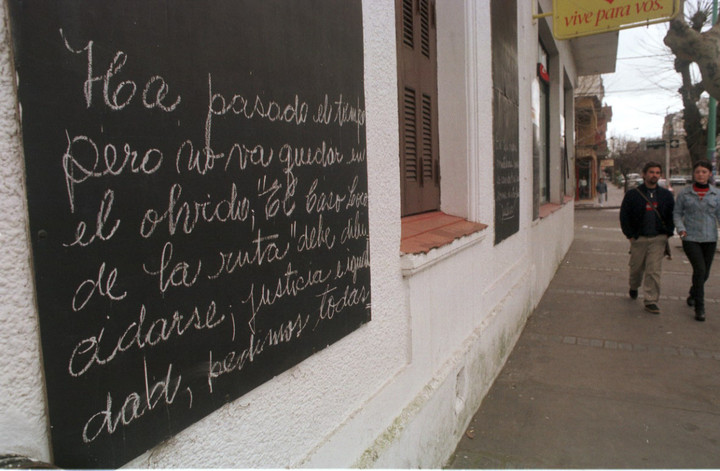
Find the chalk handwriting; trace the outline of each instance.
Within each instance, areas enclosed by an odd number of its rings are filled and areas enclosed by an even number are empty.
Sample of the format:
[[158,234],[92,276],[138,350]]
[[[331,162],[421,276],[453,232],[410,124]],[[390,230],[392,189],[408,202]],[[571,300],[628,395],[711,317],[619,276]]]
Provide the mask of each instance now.
[[333,319],[334,316],[342,312],[346,308],[366,303],[370,296],[370,290],[364,285],[358,288],[351,285],[347,285],[338,298],[337,293],[337,287],[328,285],[324,291],[316,296],[321,299],[319,307],[317,321],[315,327],[320,321]]
[[282,122],[296,125],[300,125],[306,122],[308,111],[308,104],[300,101],[297,94],[294,98],[294,102],[287,103],[283,106],[272,99],[263,99],[259,94],[249,100],[239,94],[235,94],[229,99],[213,90],[212,81],[212,74],[208,74],[208,108],[205,123],[205,154],[209,157],[215,154],[212,148],[212,137],[213,117],[225,115],[231,113],[249,120],[254,118],[266,120],[270,122]]
[[138,160],[139,153],[131,148],[127,142],[123,146],[124,157],[118,165],[118,151],[115,145],[111,143],[105,145],[103,151],[103,159],[101,163],[98,145],[90,137],[82,135],[71,138],[66,129],[67,146],[62,158],[62,163],[71,212],[74,213],[75,207],[75,185],[83,182],[90,178],[98,178],[108,175],[117,176],[122,174],[128,165],[132,173],[142,173],[146,175],[150,175],[158,171],[163,161],[163,155],[160,150],[152,148],[145,151],[141,161]]
[[362,269],[370,268],[369,243],[367,243],[365,250],[361,255],[348,255],[345,260],[344,265],[342,260],[337,261],[336,279],[340,279],[350,272],[352,275],[352,280],[354,284],[357,280],[357,272]]
[[354,218],[347,219],[347,222],[341,233],[340,240],[341,244],[345,244],[348,240],[355,240],[369,237],[369,231],[366,225],[361,221],[360,212],[356,210]]
[[[215,301],[210,301],[203,316],[196,306],[188,317],[177,310],[169,317],[157,316],[155,320],[146,325],[147,310],[144,304],[141,306],[138,320],[131,322],[117,338],[104,342],[105,327],[101,328],[98,334],[84,339],[77,343],[69,360],[68,371],[71,376],[76,377],[83,375],[94,365],[106,365],[115,359],[117,355],[131,349],[143,350],[147,347],[153,347],[168,340],[173,337],[181,337],[192,329],[197,331],[210,330],[219,326],[226,318],[224,314],[218,315]],[[108,342],[112,351],[108,354],[105,346]]]
[[336,213],[340,212],[343,206],[343,202],[347,199],[347,195],[342,195],[331,192],[323,192],[315,193],[318,186],[318,179],[314,179],[314,180],[310,187],[306,196],[306,204],[305,206],[307,213],[311,213],[315,212],[320,213],[327,211]]
[[148,374],[147,360],[143,359],[145,388],[141,393],[133,392],[128,395],[119,410],[113,411],[113,402],[111,393],[107,392],[107,399],[105,408],[91,417],[85,424],[82,434],[83,442],[92,443],[101,433],[105,432],[111,435],[117,431],[119,425],[127,426],[154,409],[159,405],[166,406],[173,404],[182,381],[182,375],[173,376],[173,365],[169,363],[165,378],[156,382],[151,385]]
[[334,247],[336,238],[330,227],[323,227],[323,221],[322,214],[319,214],[318,223],[309,228],[308,225],[304,225],[304,232],[299,236],[297,246],[297,251],[300,252],[317,249],[331,249]]
[[[60,190],[63,248],[78,268],[70,270],[62,304],[77,333],[60,347],[63,367],[73,384],[99,384],[90,411],[78,416],[73,438],[98,448],[111,436],[118,441],[139,426],[156,427],[155,416],[181,413],[215,393],[214,403],[230,398],[241,379],[233,378],[230,390],[225,383],[265,355],[266,362],[288,351],[299,358],[315,347],[321,348],[359,322],[354,317],[370,308],[370,255],[365,143],[360,141],[367,121],[361,94],[356,97],[336,88],[282,89],[275,87],[243,89],[247,82],[200,72],[201,97],[187,97],[175,88],[199,81],[180,80],[142,67],[155,63],[113,42],[109,45],[51,29],[63,56],[75,67],[71,99],[85,116],[58,126],[63,133],[48,166]],[[108,377],[122,373],[122,387],[106,386]],[[339,327],[316,328],[336,318]],[[138,110],[144,117],[126,129],[124,122],[137,119]],[[511,175],[498,183],[513,183]],[[77,128],[87,122],[92,130]],[[246,379],[252,387],[257,378]]]
[[286,172],[291,171],[296,167],[311,166],[319,166],[323,168],[329,167],[343,162],[344,156],[342,152],[335,146],[329,145],[325,140],[319,145],[314,147],[295,147],[288,144],[283,145],[279,152],[279,161],[285,165]]
[[294,212],[295,204],[292,198],[294,195],[297,179],[293,178],[282,194],[282,201],[279,197],[278,193],[282,188],[283,185],[276,179],[269,183],[267,177],[264,176],[258,180],[258,196],[267,199],[264,207],[265,219],[270,220],[275,217],[281,208],[284,216],[289,216]]
[[348,194],[347,203],[345,209],[365,207],[369,206],[368,205],[368,196],[367,192],[357,192],[358,182],[358,177],[359,176],[355,175],[351,184],[348,188]]
[[120,294],[114,294],[112,293],[117,277],[117,268],[113,268],[104,280],[106,264],[103,262],[98,271],[97,279],[91,278],[83,281],[78,287],[72,301],[72,307],[75,312],[82,310],[87,304],[96,292],[102,296],[114,301],[120,301],[126,297],[127,293],[125,290]]
[[[146,108],[151,109],[157,107],[164,111],[169,112],[174,111],[180,102],[182,97],[178,96],[175,102],[170,105],[163,104],[163,101],[169,91],[169,86],[161,76],[156,75],[150,78],[147,82],[143,92],[143,104]],[[149,100],[150,94],[154,87],[156,87],[154,100]]]
[[212,116],[221,116],[231,113],[249,120],[255,118],[267,120],[271,122],[282,122],[300,125],[306,122],[309,108],[308,104],[300,99],[297,93],[291,102],[283,104],[279,103],[273,99],[264,99],[259,95],[249,98],[234,93],[229,99],[219,93],[214,92],[212,85],[212,74],[208,74],[208,94],[209,98],[207,120],[211,120]]
[[[62,29],[58,30],[68,51],[77,54],[87,53],[87,77],[83,85],[83,90],[87,108],[92,107],[93,87],[94,82],[102,82],[104,104],[113,110],[121,110],[131,103],[137,91],[137,84],[132,80],[124,80],[114,86],[110,84],[112,80],[126,64],[128,57],[123,51],[117,51],[113,59],[108,66],[104,75],[94,75],[93,66],[93,51],[94,41],[89,41],[82,49],[74,49],[69,43]],[[155,75],[148,80],[143,90],[143,105],[147,108],[157,107],[166,112],[174,111],[182,99],[179,95],[171,105],[163,103],[169,90],[169,86],[161,76]],[[156,88],[154,101],[149,101],[150,91]]]
[[219,252],[220,262],[220,266],[216,272],[212,275],[208,275],[208,278],[215,279],[219,277],[223,274],[232,274],[236,269],[241,268],[247,265],[253,265],[260,266],[264,263],[272,263],[276,261],[283,260],[287,255],[290,248],[290,244],[286,242],[284,248],[279,247],[274,241],[278,240],[279,236],[277,233],[263,236],[260,229],[258,229],[257,236],[253,239],[254,251],[238,249],[237,251],[225,252]]
[[251,310],[251,314],[248,325],[253,333],[257,333],[255,329],[257,316],[261,309],[266,306],[271,306],[280,299],[288,296],[295,297],[301,292],[315,285],[325,283],[331,276],[333,271],[325,271],[321,269],[308,269],[307,276],[299,275],[297,270],[293,269],[289,262],[284,275],[278,277],[273,289],[272,282],[269,287],[262,283],[257,285],[252,283],[247,296],[242,302],[250,305]]
[[178,174],[186,170],[191,172],[194,171],[201,175],[205,175],[209,171],[215,168],[215,161],[225,160],[224,171],[227,171],[231,163],[237,160],[237,165],[239,170],[245,170],[249,164],[253,166],[265,168],[269,167],[273,160],[274,154],[274,150],[271,148],[266,151],[264,146],[258,144],[253,146],[237,143],[233,144],[227,154],[201,149],[196,150],[191,140],[186,140],[181,145],[178,150],[176,157],[176,170]]
[[213,354],[212,349],[209,353],[208,369],[207,380],[210,393],[213,393],[213,380],[223,375],[236,371],[242,370],[247,362],[251,363],[264,352],[266,347],[271,347],[292,341],[295,338],[299,338],[309,321],[310,315],[303,316],[299,313],[296,318],[282,323],[279,327],[269,329],[264,337],[258,338],[255,333],[250,333],[249,338],[248,347],[239,352],[235,351],[231,351],[221,360],[213,360]]
[[80,221],[77,226],[75,233],[75,240],[69,244],[62,244],[66,247],[71,247],[77,245],[84,247],[90,245],[96,238],[106,241],[113,237],[120,225],[120,220],[116,219],[108,233],[103,233],[114,202],[114,190],[108,189],[103,196],[97,216],[96,220],[95,233],[87,241],[83,241],[86,232],[87,226],[84,221]]
[[250,205],[250,200],[246,197],[240,197],[236,185],[232,183],[229,197],[215,202],[208,194],[208,199],[202,202],[196,201],[189,201],[181,202],[182,184],[176,183],[171,186],[168,200],[167,209],[161,213],[153,209],[148,209],[143,218],[140,228],[140,233],[143,238],[148,238],[152,236],[156,229],[163,221],[168,220],[168,235],[174,235],[179,228],[186,234],[191,234],[198,222],[210,223],[215,222],[224,223],[230,221],[243,222],[252,217]]
[[347,162],[347,164],[360,163],[365,162],[366,160],[366,150],[364,149],[358,150],[354,148],[352,149],[351,150],[351,157]]
[[327,125],[332,123],[336,123],[341,127],[346,123],[352,123],[356,125],[358,142],[360,138],[360,130],[365,124],[366,115],[365,110],[361,109],[359,105],[359,98],[354,106],[344,100],[341,93],[336,101],[330,103],[329,95],[325,95],[324,102],[319,105],[316,112],[312,118],[315,123],[319,123]]
[[186,262],[178,262],[169,270],[173,256],[173,244],[168,241],[164,245],[161,257],[159,269],[156,271],[150,271],[144,263],[142,268],[146,274],[158,276],[159,288],[160,292],[165,293],[169,286],[177,287],[182,286],[188,288],[193,286],[201,273],[202,261],[198,259],[197,268],[193,274],[190,273],[191,269],[190,265]]

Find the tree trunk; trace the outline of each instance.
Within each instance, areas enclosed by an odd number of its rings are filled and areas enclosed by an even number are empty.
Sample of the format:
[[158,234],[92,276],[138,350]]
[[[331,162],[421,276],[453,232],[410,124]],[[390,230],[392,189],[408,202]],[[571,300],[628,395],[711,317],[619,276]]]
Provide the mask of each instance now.
[[702,124],[702,118],[697,103],[702,92],[702,86],[698,86],[692,83],[690,72],[690,63],[676,58],[675,65],[675,70],[681,74],[683,84],[679,91],[681,95],[684,107],[683,116],[684,126],[686,133],[685,138],[690,156],[693,163],[706,158],[707,152],[707,133]]
[[[708,19],[709,12],[698,4],[696,11],[686,20],[683,1],[681,3],[680,14],[671,21],[669,30],[663,41],[668,46],[676,57],[675,64],[675,70],[681,74],[683,84],[679,91],[683,100],[684,110],[683,116],[686,135],[686,141],[692,162],[707,158],[707,129],[703,129],[702,120],[697,104],[703,91],[707,91],[716,100],[720,98],[720,23],[714,25],[709,31],[701,32]],[[691,83],[690,66],[693,61],[697,64],[702,76],[702,82],[695,84]]]
[[679,15],[671,21],[669,30],[663,41],[668,46],[678,59],[689,62],[695,62],[700,70],[704,89],[716,100],[720,100],[720,23],[715,24],[709,31],[700,32],[693,29],[685,22],[683,16]]

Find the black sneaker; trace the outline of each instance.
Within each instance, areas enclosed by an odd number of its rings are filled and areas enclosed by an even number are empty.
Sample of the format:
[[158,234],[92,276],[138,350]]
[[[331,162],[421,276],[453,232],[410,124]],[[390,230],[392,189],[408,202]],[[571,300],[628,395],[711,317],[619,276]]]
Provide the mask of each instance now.
[[658,314],[661,312],[660,311],[659,307],[655,304],[646,304],[645,306],[645,310],[653,314]]
[[629,292],[629,296],[633,299],[637,299],[638,295],[638,290],[636,289],[630,289]]
[[687,305],[691,307],[695,305],[695,301],[693,297],[692,296],[688,296],[686,300]]

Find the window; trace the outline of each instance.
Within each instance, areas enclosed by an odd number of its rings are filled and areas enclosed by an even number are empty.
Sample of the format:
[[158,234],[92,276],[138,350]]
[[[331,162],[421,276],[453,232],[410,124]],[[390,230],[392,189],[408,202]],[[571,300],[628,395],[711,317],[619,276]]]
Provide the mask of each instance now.
[[437,77],[437,66],[435,9],[434,0],[396,0],[396,11],[398,54],[400,155],[402,216],[440,209],[440,202],[438,136]]
[[573,124],[574,118],[573,110],[574,104],[574,91],[570,79],[565,71],[563,80],[564,88],[563,113],[561,116],[561,144],[562,148],[561,152],[562,158],[562,195],[563,199],[568,195],[574,195],[573,191],[569,192],[568,183],[572,178],[570,171],[570,159],[569,155],[570,149],[574,149],[574,136],[575,128]]
[[549,90],[548,61],[548,53],[540,42],[538,48],[538,71],[536,79],[538,83],[538,90],[539,94],[538,101],[539,108],[538,109],[539,126],[538,133],[538,179],[540,204],[550,201],[550,157],[549,146],[550,142],[549,135],[549,104],[550,94]]
[[491,0],[491,11],[493,102],[493,138],[495,221],[495,245],[518,232],[520,221],[520,179],[519,130],[519,95],[517,9],[516,0]]

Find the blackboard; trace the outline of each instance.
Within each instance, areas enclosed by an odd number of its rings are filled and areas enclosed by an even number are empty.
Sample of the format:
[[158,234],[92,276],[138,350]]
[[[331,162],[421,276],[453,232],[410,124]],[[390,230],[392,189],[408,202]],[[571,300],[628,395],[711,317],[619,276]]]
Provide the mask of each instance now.
[[493,0],[491,4],[492,39],[493,107],[494,182],[495,219],[495,245],[514,234],[519,230],[519,83],[517,60],[518,55],[517,36],[517,15],[516,0]]
[[121,2],[81,0],[45,1],[9,0],[22,127],[33,260],[54,459],[62,467],[117,467],[370,321],[370,272],[361,0],[125,0]]

